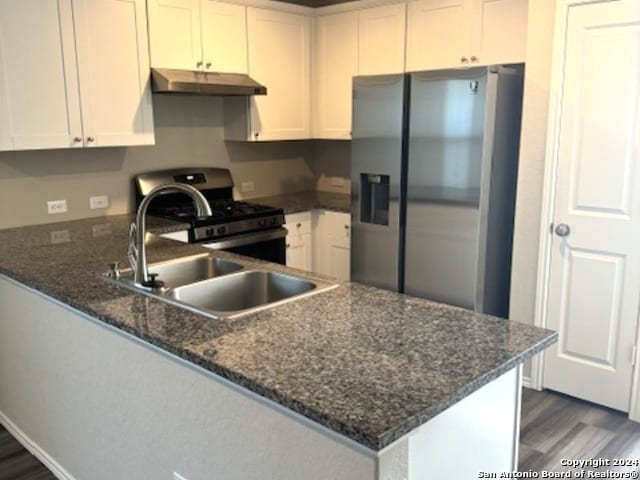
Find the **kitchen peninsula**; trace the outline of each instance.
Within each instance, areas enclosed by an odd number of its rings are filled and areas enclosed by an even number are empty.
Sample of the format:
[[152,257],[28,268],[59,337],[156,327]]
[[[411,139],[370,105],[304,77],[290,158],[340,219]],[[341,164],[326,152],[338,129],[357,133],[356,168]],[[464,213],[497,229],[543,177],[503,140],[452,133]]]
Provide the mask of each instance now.
[[[520,394],[520,364],[558,339],[554,332],[348,282],[311,296],[231,320],[214,320],[109,284],[100,275],[111,261],[125,262],[129,214],[0,231],[0,421],[39,454],[60,478],[83,480],[142,479],[275,479],[388,480],[438,478],[476,478],[478,470],[513,469],[516,456]],[[147,251],[151,262],[203,252],[201,248],[154,237]],[[157,233],[181,228],[179,224],[149,224]],[[268,268],[291,273],[288,268],[268,263]],[[235,255],[219,252],[222,257],[237,259]]]

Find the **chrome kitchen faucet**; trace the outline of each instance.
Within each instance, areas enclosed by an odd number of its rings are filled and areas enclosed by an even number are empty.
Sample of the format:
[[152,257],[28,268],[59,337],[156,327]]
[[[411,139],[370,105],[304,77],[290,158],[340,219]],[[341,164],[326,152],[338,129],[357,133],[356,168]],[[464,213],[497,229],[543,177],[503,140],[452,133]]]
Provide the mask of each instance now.
[[143,199],[138,208],[135,222],[131,223],[129,234],[128,253],[128,257],[129,263],[134,274],[134,281],[137,285],[150,288],[161,288],[163,284],[155,279],[156,274],[149,274],[147,265],[145,241],[146,229],[146,216],[148,207],[151,202],[156,196],[168,193],[184,193],[191,197],[194,202],[198,216],[209,216],[213,214],[206,198],[195,188],[189,185],[181,183],[170,184],[162,185],[151,190]]

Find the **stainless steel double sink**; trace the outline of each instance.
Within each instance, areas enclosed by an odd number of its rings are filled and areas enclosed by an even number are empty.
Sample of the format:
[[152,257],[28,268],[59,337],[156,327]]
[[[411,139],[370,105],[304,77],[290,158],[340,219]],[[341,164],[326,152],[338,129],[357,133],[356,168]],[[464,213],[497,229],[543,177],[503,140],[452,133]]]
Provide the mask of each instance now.
[[311,295],[337,286],[337,284],[317,279],[310,279],[277,272],[219,258],[209,252],[148,265],[149,274],[157,274],[156,278],[164,283],[164,288],[152,289],[139,286],[134,283],[132,269],[122,269],[117,276],[105,274],[105,278],[116,284],[192,311],[217,318],[233,318]]

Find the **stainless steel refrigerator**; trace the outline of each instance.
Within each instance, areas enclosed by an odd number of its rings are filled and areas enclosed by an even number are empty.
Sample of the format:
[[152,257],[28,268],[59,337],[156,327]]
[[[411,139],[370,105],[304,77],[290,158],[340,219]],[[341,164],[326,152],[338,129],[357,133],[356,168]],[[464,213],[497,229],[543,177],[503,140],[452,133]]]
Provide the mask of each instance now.
[[523,84],[523,65],[508,65],[455,70],[442,70],[399,75],[354,77],[353,86],[353,126],[351,152],[352,220],[351,257],[352,280],[421,297],[506,317],[508,313],[512,242]]

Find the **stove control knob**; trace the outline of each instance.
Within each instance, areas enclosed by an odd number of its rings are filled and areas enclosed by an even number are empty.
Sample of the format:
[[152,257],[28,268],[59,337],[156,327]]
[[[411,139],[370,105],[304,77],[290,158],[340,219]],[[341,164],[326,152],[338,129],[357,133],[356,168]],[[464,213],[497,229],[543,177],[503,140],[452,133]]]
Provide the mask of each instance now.
[[205,232],[208,237],[214,236],[215,235],[215,231],[214,228],[210,227],[211,228],[207,228]]
[[267,226],[267,219],[265,218],[259,219],[259,223],[258,221],[259,226],[263,227]]
[[218,234],[222,234],[226,233],[226,228],[225,226],[221,226],[217,228],[217,232]]

